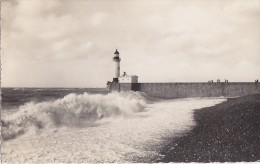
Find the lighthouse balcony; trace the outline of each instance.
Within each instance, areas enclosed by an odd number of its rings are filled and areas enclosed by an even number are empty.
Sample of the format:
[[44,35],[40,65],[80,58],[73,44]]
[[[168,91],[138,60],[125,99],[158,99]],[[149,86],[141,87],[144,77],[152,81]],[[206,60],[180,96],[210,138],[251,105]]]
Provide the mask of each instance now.
[[112,58],[114,59],[112,60],[116,61],[120,61],[121,59],[117,56],[116,56]]

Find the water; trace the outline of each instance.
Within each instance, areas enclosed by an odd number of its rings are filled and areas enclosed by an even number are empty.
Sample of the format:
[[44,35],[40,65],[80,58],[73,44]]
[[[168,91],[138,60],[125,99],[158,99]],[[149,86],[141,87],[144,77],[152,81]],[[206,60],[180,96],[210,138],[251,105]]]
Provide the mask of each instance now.
[[3,146],[3,153],[2,157],[4,162],[151,162],[161,158],[160,150],[174,137],[179,136],[191,129],[195,124],[193,117],[193,110],[214,105],[227,100],[223,98],[192,98],[169,100],[162,100],[154,99],[142,93],[137,92],[109,93],[102,89],[19,89],[9,88],[2,91],[3,97],[3,108],[4,108],[2,120],[3,126],[2,133],[4,141]]
[[109,92],[105,89],[101,88],[2,88],[2,104],[3,110],[15,109],[15,108],[19,107],[19,106],[31,101],[36,102],[41,102],[50,100],[54,100],[58,98],[61,98],[70,93],[83,94],[81,93],[87,92],[91,94],[99,93],[100,94],[106,94]]

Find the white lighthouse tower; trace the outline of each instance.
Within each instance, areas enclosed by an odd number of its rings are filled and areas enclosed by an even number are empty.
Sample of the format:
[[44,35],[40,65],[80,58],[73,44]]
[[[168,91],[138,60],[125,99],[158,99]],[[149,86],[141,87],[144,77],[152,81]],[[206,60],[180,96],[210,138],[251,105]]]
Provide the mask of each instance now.
[[121,58],[120,60],[118,49],[117,51],[117,48],[114,54],[116,55],[113,57],[113,60],[115,64],[114,63],[115,67],[115,74],[113,82],[115,79],[118,83],[118,79],[120,75],[120,62]]

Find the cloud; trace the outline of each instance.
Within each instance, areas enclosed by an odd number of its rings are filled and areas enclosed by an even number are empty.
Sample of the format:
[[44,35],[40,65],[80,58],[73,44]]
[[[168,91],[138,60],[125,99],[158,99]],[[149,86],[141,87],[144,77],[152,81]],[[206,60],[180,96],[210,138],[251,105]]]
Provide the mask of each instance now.
[[3,33],[2,38],[4,53],[2,57],[3,69],[3,86],[75,87],[104,87],[107,80],[111,80],[113,76],[113,63],[112,59],[114,50],[118,48],[122,58],[121,65],[122,71],[139,75],[141,81],[151,82],[178,81],[206,81],[210,79],[225,78],[231,81],[253,81],[260,76],[260,4],[259,0],[244,1],[240,0],[214,1],[173,1],[167,0],[161,1],[157,0],[147,1],[119,1],[115,0],[103,1],[67,1],[53,0],[49,1],[33,0],[7,0],[2,2]]

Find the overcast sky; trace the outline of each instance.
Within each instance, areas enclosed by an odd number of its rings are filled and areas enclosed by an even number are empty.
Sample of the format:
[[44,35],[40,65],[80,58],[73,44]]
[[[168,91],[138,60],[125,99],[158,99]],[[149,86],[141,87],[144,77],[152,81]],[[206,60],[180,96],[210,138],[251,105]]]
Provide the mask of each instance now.
[[114,73],[112,58],[117,47],[121,58],[121,75],[124,70],[129,74],[138,75],[140,82],[206,82],[211,79],[215,81],[217,79],[233,81],[253,81],[260,78],[260,0],[254,0],[218,0],[214,1],[202,0],[169,0],[148,0],[67,0],[4,0],[2,4],[2,45],[3,49],[2,58],[2,85],[8,87],[105,87],[108,80],[112,80]]

